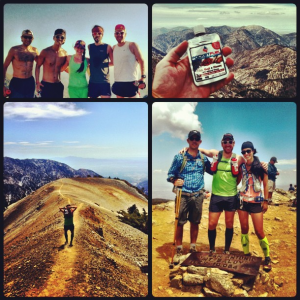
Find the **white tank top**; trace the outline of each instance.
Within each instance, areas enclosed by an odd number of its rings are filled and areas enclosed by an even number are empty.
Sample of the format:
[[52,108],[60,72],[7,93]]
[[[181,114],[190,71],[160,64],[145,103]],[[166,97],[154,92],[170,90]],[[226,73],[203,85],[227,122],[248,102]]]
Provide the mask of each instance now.
[[114,80],[117,82],[128,82],[138,80],[138,62],[135,57],[133,53],[130,51],[129,46],[129,42],[125,42],[125,44],[121,47],[120,48],[117,44],[114,48],[113,52],[114,74]]

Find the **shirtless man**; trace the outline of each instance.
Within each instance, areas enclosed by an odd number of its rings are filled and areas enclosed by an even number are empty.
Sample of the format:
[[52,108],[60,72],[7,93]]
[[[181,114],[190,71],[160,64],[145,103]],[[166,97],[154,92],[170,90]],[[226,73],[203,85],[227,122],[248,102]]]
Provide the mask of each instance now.
[[101,95],[101,98],[110,98],[111,96],[110,80],[109,75],[109,67],[112,63],[113,56],[111,46],[102,42],[104,31],[103,27],[96,25],[92,28],[92,35],[95,42],[94,44],[90,44],[88,45],[90,60],[90,75],[88,96],[91,98],[97,98]]
[[[114,74],[115,83],[113,84],[112,89],[113,93],[119,98],[129,97],[130,98],[139,98],[138,88],[144,89],[146,86],[145,81],[144,83],[146,77],[145,72],[145,67],[144,60],[138,45],[134,42],[125,42],[126,34],[126,30],[124,25],[119,24],[115,26],[115,37],[118,43],[117,45],[113,46],[113,52]],[[142,78],[138,79],[138,66],[140,67],[141,77]],[[137,80],[139,83],[136,84]]]
[[[32,31],[27,29],[22,32],[21,40],[23,44],[18,46],[15,46],[10,49],[6,58],[3,67],[3,76],[5,81],[7,69],[12,61],[13,73],[13,77],[10,82],[9,88],[11,92],[10,98],[34,98],[35,83],[34,79],[32,75],[33,65],[34,60],[37,61],[38,54],[38,50],[34,47],[30,46],[34,38]],[[4,85],[3,90],[3,94],[5,98],[7,95],[6,93],[7,89]]]
[[[66,37],[66,31],[62,29],[57,29],[54,33],[53,39],[55,44],[42,50],[37,62],[36,67],[35,73],[36,83],[36,90],[37,92],[41,91],[41,98],[63,98],[63,93],[64,87],[60,80],[60,76],[61,68],[65,63],[67,58],[67,52],[60,47],[65,43]],[[41,66],[43,66],[43,77],[41,82],[39,81],[40,69]]]

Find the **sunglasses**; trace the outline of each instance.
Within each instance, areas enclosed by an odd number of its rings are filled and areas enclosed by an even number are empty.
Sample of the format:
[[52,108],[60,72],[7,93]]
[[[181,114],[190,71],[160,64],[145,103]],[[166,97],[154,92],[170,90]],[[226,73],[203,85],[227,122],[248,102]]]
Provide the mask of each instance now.
[[125,32],[115,32],[116,35],[124,35]]
[[193,140],[197,141],[200,141],[200,138],[198,137],[192,137],[188,139],[191,141],[195,141]]
[[244,150],[246,151],[241,151],[241,152],[243,155],[247,153],[247,154],[251,153],[252,150]]
[[32,40],[33,37],[31,36],[22,36],[22,38]]
[[65,37],[61,35],[57,35],[55,36],[57,40],[58,39],[64,40],[65,38]]
[[232,141],[222,141],[223,144],[229,144],[227,143],[231,144],[234,142]]

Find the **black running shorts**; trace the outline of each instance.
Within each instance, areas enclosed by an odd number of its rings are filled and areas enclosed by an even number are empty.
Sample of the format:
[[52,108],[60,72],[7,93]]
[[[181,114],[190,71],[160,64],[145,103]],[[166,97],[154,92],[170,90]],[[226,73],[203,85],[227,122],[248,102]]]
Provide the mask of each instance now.
[[254,203],[243,201],[242,203],[242,207],[238,208],[240,210],[248,212],[249,214],[254,213],[261,213],[262,211],[262,204],[260,203]]
[[106,82],[101,83],[97,83],[89,82],[88,91],[88,97],[93,98],[97,98],[100,96],[111,96],[111,92],[110,83]]
[[238,201],[237,195],[233,196],[227,196],[229,197],[224,196],[220,196],[212,194],[209,207],[209,211],[212,212],[222,212],[223,210],[228,211],[236,211],[237,207]]
[[51,83],[43,81],[41,81],[41,84],[44,86],[41,86],[41,98],[57,98],[62,99],[63,97],[64,85],[60,82],[55,83]]
[[112,92],[116,95],[122,97],[133,97],[137,95],[138,91],[138,86],[135,86],[134,83],[136,81],[131,81],[133,82],[115,82],[112,87]]
[[64,230],[66,231],[70,230],[72,234],[73,232],[74,234],[74,224],[70,225],[64,225]]

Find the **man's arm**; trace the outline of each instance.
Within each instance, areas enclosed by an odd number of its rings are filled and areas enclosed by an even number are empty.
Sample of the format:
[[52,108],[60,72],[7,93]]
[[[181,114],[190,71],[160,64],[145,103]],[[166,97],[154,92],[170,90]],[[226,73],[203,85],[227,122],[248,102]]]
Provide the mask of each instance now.
[[268,175],[275,176],[279,174],[277,171],[276,166],[274,169],[270,163],[268,166]]
[[68,55],[66,60],[64,64],[62,66],[60,71],[62,72],[64,71],[68,73],[69,73],[69,68],[68,68],[71,57],[71,55]]
[[44,63],[46,56],[46,51],[44,50],[42,50],[40,55],[39,56],[37,60],[35,72],[36,87],[36,91],[39,92],[40,90],[40,86],[44,86],[40,83],[39,76],[40,78],[40,68]]
[[73,213],[77,208],[77,206],[72,206],[71,208]]
[[107,48],[107,54],[109,55],[110,63],[109,61],[109,66],[113,66],[113,51],[111,46],[109,44]]
[[[141,75],[145,75],[145,71],[144,60],[142,56],[141,52],[137,44],[133,42],[131,42],[129,46],[129,47],[131,51],[135,56],[136,60],[139,62],[141,73]],[[138,81],[144,81],[144,78],[140,77],[142,78]]]
[[[168,176],[167,181],[173,183],[178,178],[178,174],[181,166],[180,162],[179,157],[180,156],[176,155],[175,156],[172,163],[170,168],[168,172]],[[182,161],[181,162],[182,164]]]
[[211,149],[209,150],[201,148],[199,148],[199,151],[202,151],[200,152],[206,155],[206,156],[211,158],[215,155],[218,155],[219,151],[215,149]]
[[[5,81],[7,69],[11,62],[12,62],[14,55],[14,51],[12,47],[9,51],[7,56],[4,62],[3,67],[3,77],[5,83]],[[3,94],[5,98],[6,96],[6,90],[7,90],[4,85],[3,88]]]

